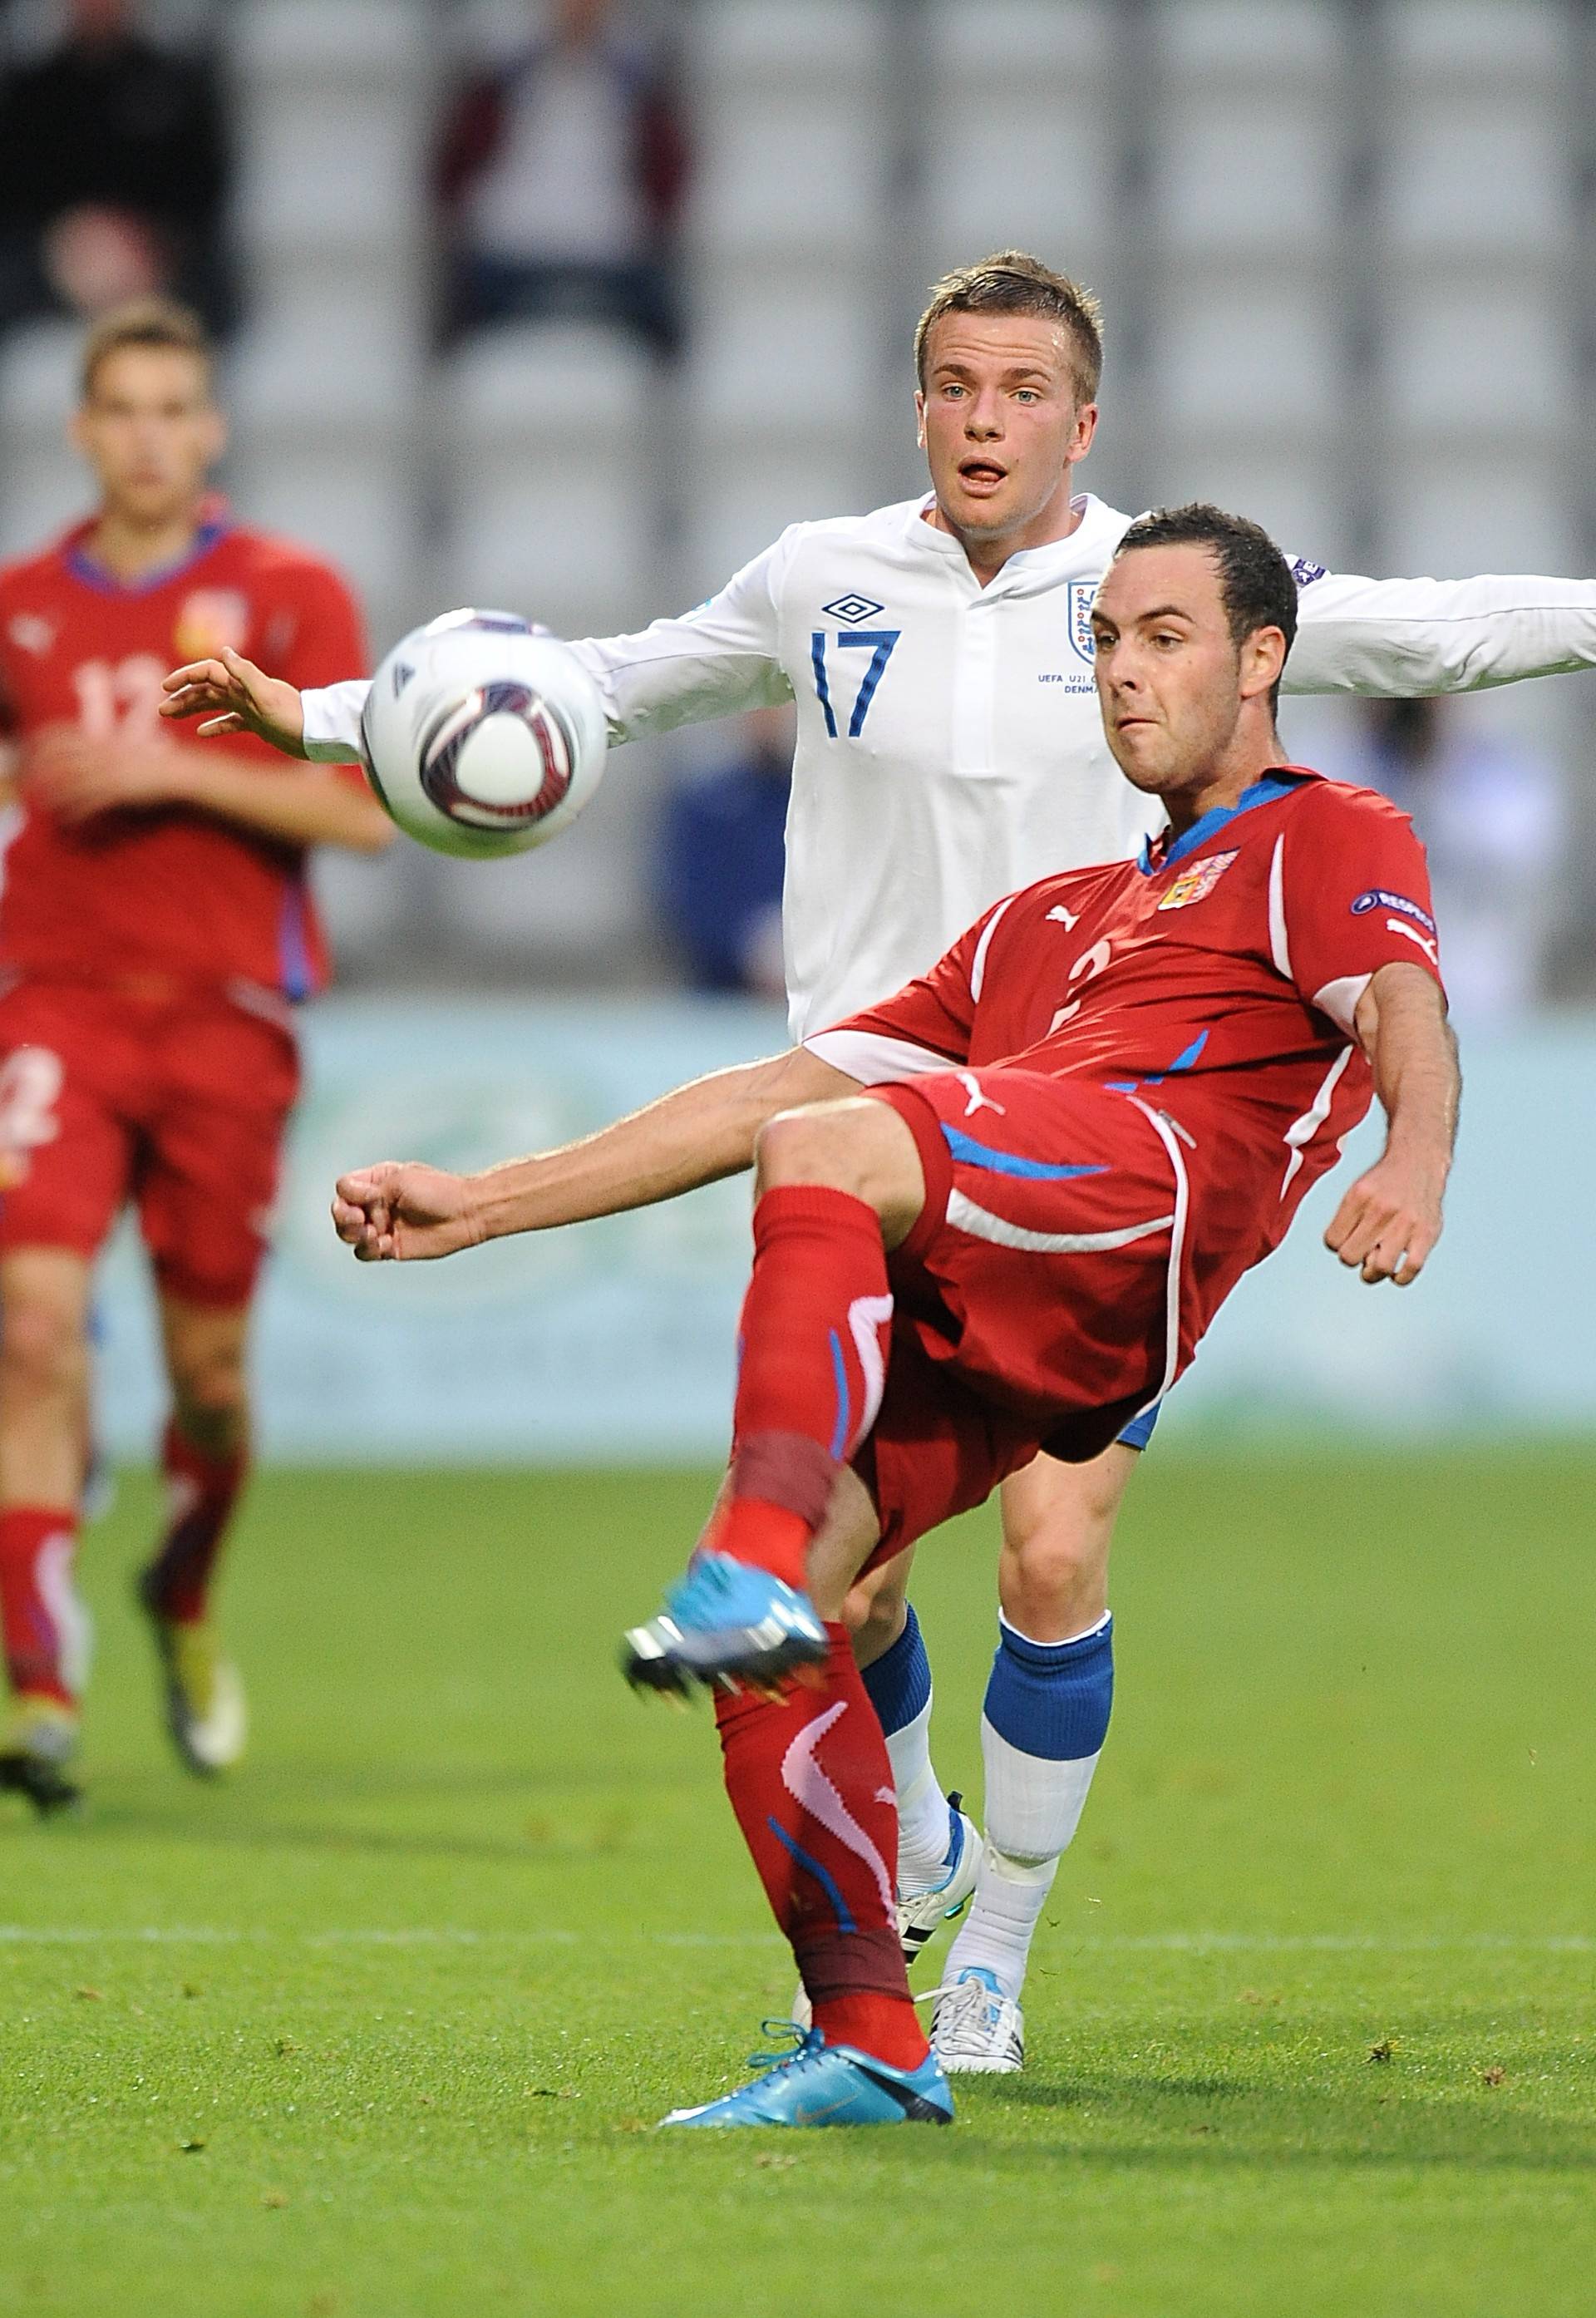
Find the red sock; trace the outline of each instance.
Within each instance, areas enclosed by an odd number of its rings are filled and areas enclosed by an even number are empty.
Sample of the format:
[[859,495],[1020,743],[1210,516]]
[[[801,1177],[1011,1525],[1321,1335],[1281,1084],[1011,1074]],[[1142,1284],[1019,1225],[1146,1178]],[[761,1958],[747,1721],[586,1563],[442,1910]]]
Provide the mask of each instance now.
[[168,1424],[163,1441],[163,1465],[167,1485],[168,1523],[165,1538],[145,1577],[145,1595],[163,1617],[179,1624],[198,1623],[206,1615],[208,1589],[221,1542],[247,1470],[247,1454],[241,1449],[221,1457],[205,1453],[190,1442],[174,1421]]
[[718,1549],[802,1586],[808,1543],[824,1518],[837,1469],[866,1434],[879,1409],[886,1367],[881,1331],[891,1320],[892,1307],[880,1223],[874,1209],[850,1194],[825,1187],[793,1186],[766,1191],[754,1211],[755,1264],[743,1307],[730,1499],[714,1540]]
[[85,1676],[88,1637],[86,1617],[73,1589],[71,1577],[77,1523],[76,1511],[33,1507],[0,1509],[0,1621],[7,1676],[16,1694],[46,1697],[75,1709]]
[[818,2026],[830,2042],[849,2044],[895,2067],[916,2068],[929,2049],[910,2000],[893,1904],[898,1821],[890,1759],[843,1626],[829,1625],[831,1648],[822,1687],[794,1686],[776,1703],[743,1693],[716,1701],[727,1790],[779,1927],[793,1947]]

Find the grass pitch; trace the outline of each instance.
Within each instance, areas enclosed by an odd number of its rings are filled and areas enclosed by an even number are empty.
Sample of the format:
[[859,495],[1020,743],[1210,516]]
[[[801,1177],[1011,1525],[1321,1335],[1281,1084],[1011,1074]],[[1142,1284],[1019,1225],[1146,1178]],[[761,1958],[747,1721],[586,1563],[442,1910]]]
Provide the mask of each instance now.
[[[612,1668],[614,1640],[677,1565],[708,1486],[686,1477],[265,1477],[239,1535],[226,1604],[256,1706],[251,1763],[225,1788],[193,1785],[166,1760],[126,1584],[155,1504],[135,1482],[85,1554],[103,1640],[88,1747],[91,1805],[75,1824],[0,1824],[0,2309],[39,2318],[458,2318],[461,2313],[794,2318],[946,2308],[1106,2318],[1573,2318],[1596,2310],[1596,1756],[1590,1661],[1596,1616],[1596,1455],[1149,1458],[1126,1514],[1117,1574],[1119,1704],[1085,1828],[1058,1883],[1027,1999],[1033,2060],[1023,2078],[963,2083],[955,2130],[660,2137],[649,2129],[664,2108],[731,2083],[792,1981],[721,1798],[711,1726],[632,1701]],[[992,1638],[992,1527],[982,1516],[925,1551],[917,1591],[938,1674],[937,1757],[945,1777],[979,1789],[976,1714]]]

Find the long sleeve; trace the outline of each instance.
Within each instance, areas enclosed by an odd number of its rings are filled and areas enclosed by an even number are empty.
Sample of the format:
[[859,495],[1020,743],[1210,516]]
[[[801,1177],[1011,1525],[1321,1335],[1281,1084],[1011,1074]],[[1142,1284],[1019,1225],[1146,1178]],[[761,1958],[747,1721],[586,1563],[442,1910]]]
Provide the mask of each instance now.
[[793,691],[780,663],[778,585],[798,531],[794,526],[736,574],[721,591],[685,616],[661,618],[635,634],[577,642],[571,648],[595,678],[604,696],[612,746],[650,733],[789,700]]
[[325,687],[305,689],[302,694],[304,746],[309,759],[320,762],[357,761],[360,756],[359,737],[361,716],[372,686],[369,678],[339,681]]
[[[724,588],[689,614],[659,620],[635,634],[574,641],[569,648],[595,678],[604,698],[611,746],[650,733],[788,700],[793,691],[779,660],[778,583],[798,532],[796,526],[735,575]],[[306,692],[303,696],[305,745],[309,758],[321,762],[357,757],[359,723],[370,684],[363,680]]]
[[1485,576],[1457,580],[1407,579],[1377,580],[1324,572],[1299,565],[1299,630],[1285,674],[1284,690],[1297,693],[1349,693],[1396,697],[1466,691],[1596,666],[1596,581],[1532,576]]

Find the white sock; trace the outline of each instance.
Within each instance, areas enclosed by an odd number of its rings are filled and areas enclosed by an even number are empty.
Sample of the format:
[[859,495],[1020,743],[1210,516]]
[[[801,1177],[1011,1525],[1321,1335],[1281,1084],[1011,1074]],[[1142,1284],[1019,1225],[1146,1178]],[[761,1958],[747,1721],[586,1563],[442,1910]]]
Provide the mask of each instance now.
[[975,1966],[991,1973],[1002,1993],[1018,2001],[1025,1979],[1031,1940],[1058,1870],[1058,1855],[1037,1862],[1017,1859],[1000,1852],[988,1837],[970,1912],[949,1953],[942,1977],[945,1985],[955,1981],[961,1972]]
[[886,1746],[892,1769],[899,1819],[898,1888],[901,1893],[929,1889],[943,1879],[949,1842],[948,1804],[937,1776],[929,1751],[930,1698],[907,1725],[887,1736]]
[[1075,1834],[1099,1756],[1057,1761],[1027,1754],[1004,1738],[983,1715],[982,1734],[985,1779],[986,1848],[968,1916],[952,1945],[943,1976],[949,1982],[962,1971],[976,1965],[992,1972],[1004,1993],[1018,2000],[1025,1977],[1030,1943],[1057,1871],[1060,1857]]

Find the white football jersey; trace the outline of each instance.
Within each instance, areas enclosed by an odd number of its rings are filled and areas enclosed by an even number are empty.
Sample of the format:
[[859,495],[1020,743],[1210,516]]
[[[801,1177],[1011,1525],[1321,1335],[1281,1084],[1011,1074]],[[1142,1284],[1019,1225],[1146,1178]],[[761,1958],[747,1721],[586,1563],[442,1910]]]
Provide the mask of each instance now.
[[[631,634],[572,646],[603,688],[613,743],[791,698],[798,711],[784,912],[786,977],[794,1040],[885,996],[924,970],[995,900],[1050,873],[1132,854],[1163,815],[1125,780],[1107,749],[1093,684],[1089,607],[1130,518],[1087,495],[1069,538],[1015,553],[983,588],[956,538],[928,523],[928,498],[850,517],[794,525],[698,609]],[[1296,564],[1302,625],[1285,677],[1287,690],[1405,696],[1466,689],[1596,663],[1596,583],[1533,578],[1373,581]],[[305,694],[306,744],[318,759],[354,756],[365,683]]]

